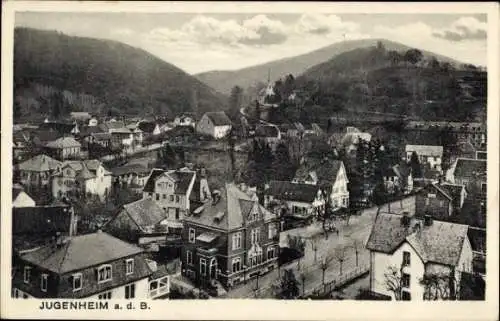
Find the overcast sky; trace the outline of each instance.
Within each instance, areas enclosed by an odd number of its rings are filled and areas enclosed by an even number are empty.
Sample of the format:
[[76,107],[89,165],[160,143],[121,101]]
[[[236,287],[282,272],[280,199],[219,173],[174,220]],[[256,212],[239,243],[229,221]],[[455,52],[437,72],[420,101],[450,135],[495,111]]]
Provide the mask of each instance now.
[[57,30],[69,35],[111,39],[144,49],[190,73],[196,73],[211,70],[237,69],[291,56],[302,54],[344,40],[366,38],[383,38],[451,57],[460,61],[486,66],[486,15],[432,14],[323,14],[316,13],[306,14],[235,14],[147,13],[72,13],[24,12],[15,14],[16,25],[42,29]]

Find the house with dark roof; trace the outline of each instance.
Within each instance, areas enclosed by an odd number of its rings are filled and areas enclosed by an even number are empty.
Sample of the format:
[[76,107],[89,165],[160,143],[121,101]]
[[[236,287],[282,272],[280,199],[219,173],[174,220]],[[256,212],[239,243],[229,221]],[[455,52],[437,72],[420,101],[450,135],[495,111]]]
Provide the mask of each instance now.
[[62,163],[61,162],[46,155],[40,154],[21,163],[17,165],[15,170],[19,172],[20,183],[29,189],[32,188],[49,188],[51,184],[52,174],[56,172],[59,167]]
[[111,191],[112,185],[112,179],[111,172],[98,160],[85,160],[83,161],[66,161],[61,164],[56,172],[52,176],[52,194],[54,198],[59,199],[66,196],[75,195],[93,195],[97,196],[101,199],[105,199]]
[[[471,273],[473,268],[473,255],[471,246],[468,236],[468,226],[435,220],[428,216],[418,218],[397,214],[381,213],[377,216],[365,248],[370,251],[370,290],[375,293],[399,300],[429,300],[434,292],[429,280],[438,280],[445,289],[443,293],[447,297],[441,297],[437,299],[447,299],[458,296],[457,292],[462,272]],[[390,286],[396,280],[401,286]]]
[[479,198],[485,200],[487,191],[487,163],[486,159],[478,159],[458,158],[449,169],[446,174],[446,180],[452,183],[457,184],[464,185],[470,193],[475,195]]
[[50,155],[57,159],[63,161],[69,159],[77,159],[81,157],[81,144],[72,137],[65,136],[49,142],[45,144],[45,148]]
[[233,184],[226,184],[224,188],[213,192],[213,200],[191,211],[184,219],[183,239],[185,243],[182,255],[183,274],[193,281],[198,287],[218,289],[218,293],[223,293],[224,289],[237,285],[267,272],[278,267],[278,217],[259,204],[257,196],[247,194]]
[[159,135],[161,133],[159,124],[157,122],[153,121],[142,121],[137,124],[137,127],[143,132],[146,137],[149,136]]
[[267,208],[277,208],[279,212],[284,209],[292,216],[297,216],[301,218],[311,218],[324,210],[325,204],[325,196],[321,188],[317,185],[294,183],[287,181],[280,181],[272,180],[264,193],[264,206]]
[[347,186],[348,182],[349,182],[343,162],[339,160],[332,160],[326,157],[322,159],[318,159],[313,157],[304,157],[301,162],[301,164],[297,170],[294,177],[293,182],[320,186],[319,187],[329,196],[329,200],[333,208],[349,207],[349,192]]
[[[158,280],[153,277],[157,263],[148,259],[143,249],[137,246],[125,242],[103,232],[96,233],[67,237],[59,237],[52,243],[24,253],[19,253],[13,264],[12,292],[13,298],[39,298],[90,299],[150,299],[150,283]],[[165,278],[165,275],[157,277]]]
[[151,198],[163,209],[168,213],[169,219],[181,225],[183,217],[190,211],[191,207],[190,197],[196,178],[196,171],[185,168],[174,170],[155,169],[151,171],[143,189],[143,198]]
[[430,215],[436,219],[445,220],[454,214],[455,210],[460,210],[454,207],[454,197],[455,195],[450,193],[451,189],[446,188],[439,184],[429,184],[418,193],[415,198],[415,214],[418,216]]
[[31,207],[35,206],[35,200],[29,195],[25,192],[23,187],[18,185],[14,185],[12,188],[12,207]]
[[224,138],[229,134],[232,128],[232,122],[223,110],[218,112],[208,112],[204,114],[198,122],[196,126],[196,131],[201,134],[210,136],[216,139]]

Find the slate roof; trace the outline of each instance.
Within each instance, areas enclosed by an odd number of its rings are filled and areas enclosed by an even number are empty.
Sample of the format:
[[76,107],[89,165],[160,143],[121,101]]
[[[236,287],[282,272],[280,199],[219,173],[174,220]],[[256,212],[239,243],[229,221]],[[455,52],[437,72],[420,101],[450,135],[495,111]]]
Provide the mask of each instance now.
[[173,170],[153,169],[142,191],[150,193],[154,192],[154,188],[156,180],[162,175],[165,174],[176,182],[174,194],[186,194],[187,191],[192,180],[195,175],[195,171],[179,170]]
[[144,132],[151,133],[153,132],[157,125],[156,122],[147,122],[143,121],[145,122],[141,122],[138,124],[138,128]]
[[260,137],[279,137],[280,132],[278,128],[276,126],[270,125],[259,125],[255,130],[255,136]]
[[453,173],[455,177],[459,177],[470,178],[474,177],[474,172],[481,175],[485,175],[487,170],[487,160],[475,159],[458,158],[456,162],[457,162]]
[[277,181],[273,180],[269,182],[269,187],[265,193],[272,196],[277,199],[284,200],[303,202],[312,203],[316,197],[319,189],[319,187],[314,185],[308,184],[293,183],[288,181]]
[[134,202],[123,205],[123,208],[128,214],[135,223],[140,227],[151,226],[156,224],[160,222],[166,218],[166,214],[164,210],[159,207],[153,199],[149,198],[145,198]]
[[212,121],[212,123],[216,126],[218,126],[231,125],[232,123],[228,116],[223,111],[219,111],[217,112],[208,112],[204,114]]
[[[63,162],[60,168],[62,169],[68,166],[72,168],[76,172],[77,178],[82,179],[90,179],[95,177],[97,173],[97,170],[102,163],[98,160],[85,160],[83,161],[72,160]],[[61,176],[62,172],[61,171],[53,175],[56,176]]]
[[59,138],[54,141],[48,142],[45,147],[51,148],[55,148],[59,149],[63,148],[80,147],[81,147],[81,144],[73,138],[71,137],[63,137]]
[[[236,185],[227,183],[222,191],[221,189],[221,198],[216,204],[210,203],[205,204],[203,211],[199,214],[193,214],[185,217],[185,222],[192,222],[204,226],[229,231],[243,227],[244,222],[246,218],[250,213],[255,204],[257,204],[259,210],[265,221],[267,220],[275,218],[275,215],[267,210],[248,195],[236,187]],[[222,214],[223,214],[220,220],[216,220],[215,217]]]
[[[66,243],[59,247],[48,245],[36,250],[22,255],[22,259],[30,263],[59,274],[75,271],[123,258],[143,253],[143,250],[137,246],[127,243],[104,232],[97,232],[97,233],[75,236],[69,239]],[[148,273],[153,273],[149,269]]]
[[40,154],[19,164],[18,166],[19,170],[28,171],[40,172],[44,172],[54,170],[58,168],[62,164],[61,162],[43,154]]
[[[468,226],[466,225],[433,220],[431,226],[424,226],[422,221],[415,219],[411,219],[411,223],[409,228],[405,228],[401,222],[402,215],[382,213],[376,219],[366,246],[370,250],[391,254],[404,242],[408,242],[415,250],[422,259],[424,263],[430,262],[447,265],[455,266],[458,264],[465,239],[467,238]],[[420,224],[420,231],[413,228],[416,224]]]
[[443,154],[443,148],[442,146],[422,145],[406,145],[405,150],[407,152],[415,152],[420,156],[428,156],[437,157],[437,156],[441,157]]
[[319,159],[307,157],[297,170],[294,179],[298,181],[303,181],[307,179],[310,173],[314,172],[318,179],[320,186],[327,185],[331,185],[335,180],[340,169],[342,165],[342,161],[328,159],[330,158]]
[[111,140],[112,138],[112,134],[107,132],[94,132],[96,133],[92,133],[91,135],[94,139],[98,141],[102,141]]

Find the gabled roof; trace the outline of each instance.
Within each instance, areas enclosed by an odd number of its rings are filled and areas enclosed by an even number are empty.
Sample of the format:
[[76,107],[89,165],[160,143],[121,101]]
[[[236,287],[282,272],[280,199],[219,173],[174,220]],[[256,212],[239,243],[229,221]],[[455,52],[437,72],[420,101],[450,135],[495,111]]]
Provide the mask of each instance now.
[[143,253],[143,249],[131,244],[127,243],[104,232],[100,232],[90,234],[75,236],[71,238],[61,246],[48,245],[34,251],[22,255],[22,259],[30,263],[58,274],[63,274],[68,272],[75,271],[105,263],[115,260]]
[[439,156],[442,156],[443,152],[443,146],[422,145],[406,145],[405,150],[407,152],[415,152],[420,156],[424,156],[422,155],[435,157]]
[[140,227],[151,226],[156,224],[160,222],[166,218],[166,214],[164,210],[159,207],[153,199],[149,198],[144,198],[128,204],[123,205],[123,209],[126,211],[136,224]]
[[466,186],[462,185],[446,183],[444,183],[439,186],[444,190],[453,198],[454,202],[457,201],[459,201],[461,198],[462,193]]
[[485,175],[487,170],[487,161],[484,159],[477,159],[457,158],[456,165],[453,173],[455,177],[462,177],[471,178],[477,175]]
[[44,172],[54,170],[58,168],[62,164],[61,162],[43,154],[40,154],[19,164],[18,166],[19,170],[27,171]]
[[336,160],[332,160],[328,158],[318,159],[311,157],[307,157],[296,172],[294,180],[301,182],[307,180],[311,172],[315,172],[315,174],[318,178],[320,186],[327,185],[331,185],[335,180],[337,176],[340,169],[343,165],[342,161]]
[[311,203],[317,198],[317,194],[320,189],[317,185],[306,184],[294,183],[287,181],[278,181],[272,180],[269,184],[269,188],[264,192],[268,195],[272,195],[275,199],[294,201]]
[[143,121],[138,124],[138,128],[144,132],[148,133],[152,133],[155,129],[157,125],[157,123],[155,122],[149,122]]
[[[224,189],[221,192],[220,199],[216,204],[210,203],[204,205],[203,211],[199,214],[194,214],[185,217],[185,221],[194,223],[205,226],[228,231],[243,227],[245,221],[252,209],[256,206],[258,211],[262,214],[265,221],[274,218],[276,216],[259,204],[257,200],[253,198],[239,189],[232,183],[230,184],[226,184]],[[220,220],[215,219],[217,216],[221,217]]]
[[162,175],[165,171],[166,170],[162,169],[154,168],[156,169],[152,169],[147,181],[143,189],[143,192],[147,192],[151,193],[154,192],[154,188],[156,180],[158,177],[158,176]]
[[[374,224],[366,246],[370,250],[390,254],[400,247],[403,242],[408,242],[415,250],[422,259],[424,263],[431,262],[440,264],[456,266],[458,264],[465,239],[467,238],[468,226],[465,225],[433,220],[431,226],[425,226],[421,220],[411,218],[410,223],[408,228],[402,224],[402,215],[384,213],[380,213],[377,218]],[[418,224],[420,228],[414,227]]]
[[56,148],[58,149],[62,148],[81,147],[81,144],[73,138],[71,137],[63,137],[59,138],[54,141],[48,142],[45,147],[52,148]]
[[215,126],[220,126],[231,125],[232,123],[231,121],[225,113],[226,112],[220,111],[216,112],[206,112],[205,114],[212,122]]
[[425,191],[429,191],[432,189],[433,189],[446,198],[451,201],[453,200],[453,197],[449,194],[447,189],[443,188],[439,185],[437,184],[431,183],[424,188]]
[[164,174],[166,175],[175,182],[175,187],[174,194],[184,194],[187,192],[188,188],[196,173],[195,171],[180,169],[182,170],[173,170],[153,169],[142,191],[150,193],[154,191],[155,182]]

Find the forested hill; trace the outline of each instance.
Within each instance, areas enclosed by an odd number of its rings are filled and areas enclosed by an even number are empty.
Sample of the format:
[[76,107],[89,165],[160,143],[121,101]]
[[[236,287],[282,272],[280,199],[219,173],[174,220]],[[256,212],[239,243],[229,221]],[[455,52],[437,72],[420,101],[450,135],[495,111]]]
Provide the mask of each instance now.
[[77,103],[69,104],[68,108],[72,110],[95,108],[94,112],[109,113],[138,114],[151,113],[172,116],[180,112],[196,109],[200,112],[226,109],[227,98],[180,69],[142,50],[114,41],[68,36],[58,32],[16,27],[14,46],[14,73],[15,97],[18,107],[17,116],[25,118],[34,113],[51,112],[44,102],[47,98],[34,88],[50,88],[49,92],[64,92],[64,96],[83,96],[90,97],[96,102],[83,107]]
[[[484,116],[486,111],[487,83],[487,72],[472,65],[464,64],[454,64],[425,52],[412,48],[405,51],[388,50],[382,42],[375,46],[355,49],[338,55],[327,61],[312,67],[296,78],[288,77],[276,82],[278,101],[282,102],[281,112],[294,120],[324,122],[326,118],[344,111],[389,113],[430,120],[440,119],[445,120],[468,121],[477,120]],[[294,101],[291,105],[286,99],[292,90],[300,92],[303,98],[301,102]]]

